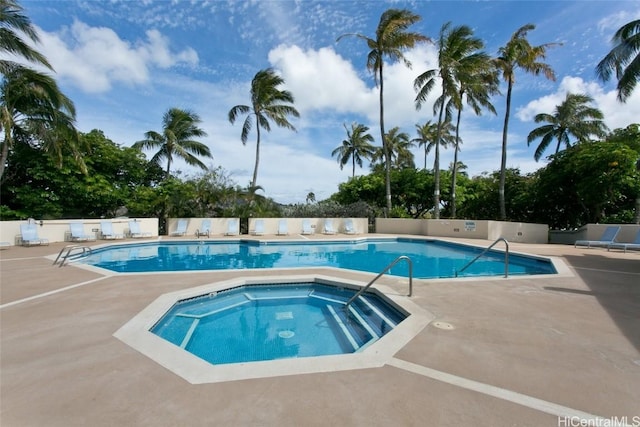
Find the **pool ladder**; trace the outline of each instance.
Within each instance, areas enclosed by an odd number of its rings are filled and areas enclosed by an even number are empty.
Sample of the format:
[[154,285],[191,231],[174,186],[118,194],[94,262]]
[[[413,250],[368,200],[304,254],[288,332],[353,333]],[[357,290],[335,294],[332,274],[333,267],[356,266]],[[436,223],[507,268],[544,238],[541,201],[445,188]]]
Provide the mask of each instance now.
[[407,255],[402,255],[397,258],[393,261],[386,267],[373,279],[364,287],[359,290],[352,298],[348,300],[344,307],[345,310],[348,309],[349,305],[358,297],[363,293],[372,285],[383,275],[400,261],[405,260],[407,261],[409,268],[409,292],[408,296],[411,297],[412,295],[412,272],[413,268],[411,259]]
[[505,238],[501,237],[497,239],[489,246],[472,260],[466,264],[463,268],[455,272],[455,277],[458,277],[458,274],[463,272],[467,268],[471,265],[482,256],[494,247],[495,245],[501,241],[505,243],[505,247],[506,247],[504,260],[505,272],[505,278],[509,277],[508,276],[509,256],[509,246],[508,242]]
[[[88,246],[76,245],[68,245],[63,247],[54,261],[52,265],[56,265],[60,260],[59,267],[62,267],[67,259],[73,255],[80,255],[85,256],[92,253],[92,249]],[[72,253],[77,250],[81,250],[81,253]]]

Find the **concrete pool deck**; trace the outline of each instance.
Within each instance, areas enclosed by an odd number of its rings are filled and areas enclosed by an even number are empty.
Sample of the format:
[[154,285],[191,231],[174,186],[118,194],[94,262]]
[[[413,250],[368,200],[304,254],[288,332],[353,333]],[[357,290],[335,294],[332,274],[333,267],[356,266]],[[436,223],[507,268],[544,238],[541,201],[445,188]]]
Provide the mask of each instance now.
[[[1,426],[121,426],[142,425],[165,426],[251,425],[430,426],[570,426],[592,417],[602,417],[597,425],[640,425],[640,253],[581,248],[562,245],[509,244],[512,251],[557,257],[569,266],[570,275],[525,278],[466,280],[415,280],[413,302],[436,316],[434,320],[382,367],[192,385],[114,337],[114,333],[161,294],[239,277],[262,277],[282,274],[282,270],[106,275],[73,266],[53,267],[48,256],[57,254],[63,243],[42,247],[13,247],[0,251],[0,420]],[[401,295],[407,292],[406,280],[384,276],[379,282]],[[340,276],[350,280],[367,281],[375,275],[344,270]],[[336,269],[299,269],[298,273],[336,276]],[[492,242],[474,240],[465,242],[485,246]],[[321,239],[337,236],[312,236]]]

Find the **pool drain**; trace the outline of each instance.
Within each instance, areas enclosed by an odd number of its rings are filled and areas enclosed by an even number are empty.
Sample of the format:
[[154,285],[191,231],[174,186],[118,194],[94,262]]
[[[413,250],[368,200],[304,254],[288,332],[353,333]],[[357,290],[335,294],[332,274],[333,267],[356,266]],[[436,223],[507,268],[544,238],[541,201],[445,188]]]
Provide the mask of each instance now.
[[454,329],[454,326],[449,323],[438,321],[434,322],[433,321],[432,325],[437,328],[445,330],[450,330]]
[[281,331],[278,333],[279,337],[285,339],[291,338],[296,334],[292,331],[288,330],[284,331]]

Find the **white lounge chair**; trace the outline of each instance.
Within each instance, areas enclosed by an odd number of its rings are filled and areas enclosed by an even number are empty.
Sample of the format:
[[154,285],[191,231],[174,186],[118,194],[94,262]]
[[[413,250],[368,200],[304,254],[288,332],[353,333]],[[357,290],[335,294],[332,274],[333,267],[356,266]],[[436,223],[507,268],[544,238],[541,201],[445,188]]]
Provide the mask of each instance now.
[[140,223],[136,221],[129,221],[129,233],[130,237],[135,238],[151,237],[151,233],[147,232],[142,232],[140,227]]
[[186,234],[188,224],[188,220],[186,219],[179,219],[176,228],[173,232],[170,233],[171,236],[185,236]]
[[211,227],[211,220],[207,219],[203,219],[201,223],[201,227],[195,231],[195,236],[198,238],[202,236],[210,237]]
[[236,218],[230,218],[227,223],[227,230],[224,234],[228,236],[233,235],[239,235],[238,219]]
[[108,240],[111,239],[123,239],[125,235],[116,233],[113,231],[112,222],[110,221],[101,221],[100,226],[101,224],[101,235],[102,239]]
[[70,238],[72,242],[77,242],[84,241],[95,240],[95,236],[87,234],[85,234],[84,230],[84,226],[82,222],[69,222],[70,230]]
[[252,234],[256,235],[256,236],[260,235],[264,235],[264,220],[260,219],[256,219],[254,223],[254,229]]
[[326,219],[324,223],[323,233],[326,234],[331,235],[336,233],[333,227],[333,220],[331,219]]
[[310,220],[306,219],[303,219],[302,224],[302,230],[301,234],[304,235],[311,235],[313,234],[313,230],[311,226]]
[[287,220],[285,219],[280,219],[278,223],[277,235],[288,235],[288,231]]
[[609,244],[616,243],[615,239],[621,228],[620,226],[608,226],[603,233],[600,240],[578,240],[574,243],[574,247],[580,246],[593,247],[608,247]]
[[345,221],[344,230],[345,234],[357,234],[354,224],[352,219],[346,219]]
[[618,242],[610,243],[607,247],[608,251],[611,249],[623,249],[625,253],[629,249],[633,249],[640,250],[640,229],[637,233],[633,242],[628,243]]
[[31,221],[30,223],[20,225],[21,235],[21,243],[23,246],[42,245],[48,245],[49,241],[43,238],[39,238],[37,230],[37,225]]

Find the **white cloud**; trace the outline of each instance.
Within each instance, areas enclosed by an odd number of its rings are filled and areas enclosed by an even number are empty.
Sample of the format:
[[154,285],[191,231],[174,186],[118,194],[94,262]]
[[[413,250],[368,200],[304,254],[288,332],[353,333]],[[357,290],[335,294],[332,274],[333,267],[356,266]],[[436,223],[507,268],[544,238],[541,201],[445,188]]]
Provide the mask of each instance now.
[[198,55],[191,47],[178,52],[170,51],[169,40],[156,30],[147,31],[145,40],[139,40],[134,44],[120,38],[116,32],[107,27],[92,27],[77,20],[69,27],[63,27],[59,32],[51,33],[39,31],[44,52],[55,70],[58,78],[63,79],[79,87],[85,92],[96,93],[107,92],[115,82],[130,85],[143,84],[149,81],[150,68],[156,66],[160,68],[168,68],[180,63],[194,65],[198,63]]
[[580,93],[590,95],[594,100],[593,106],[599,109],[604,115],[604,122],[610,129],[623,128],[633,123],[638,123],[640,115],[640,89],[636,89],[624,105],[616,100],[617,91],[606,91],[596,82],[589,82],[577,77],[564,77],[555,93],[550,94],[531,101],[516,112],[516,117],[525,122],[532,121],[535,115],[539,113],[545,113],[552,114],[555,109],[565,98],[567,93]]

